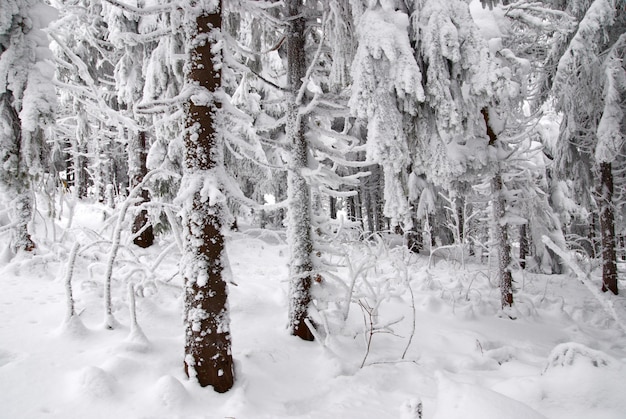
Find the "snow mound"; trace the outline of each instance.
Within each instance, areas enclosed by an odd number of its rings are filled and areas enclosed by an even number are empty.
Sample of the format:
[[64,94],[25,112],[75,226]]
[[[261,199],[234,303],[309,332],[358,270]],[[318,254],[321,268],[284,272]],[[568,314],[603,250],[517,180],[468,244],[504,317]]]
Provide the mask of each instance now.
[[12,259],[14,255],[14,254],[10,246],[6,245],[8,246],[4,246],[3,250],[0,253],[0,266],[4,266],[8,264]]
[[418,419],[422,418],[422,403],[418,398],[413,398],[406,401],[401,407],[401,414],[400,419]]
[[89,331],[82,321],[77,315],[73,315],[64,321],[61,325],[55,332],[56,336],[61,336],[73,338],[82,338],[88,335]]
[[437,371],[436,376],[438,383],[438,396],[433,419],[500,419],[504,417],[508,419],[545,419],[547,418],[525,404],[496,392],[482,387],[452,381],[441,373]]
[[75,379],[76,396],[86,396],[95,399],[103,399],[108,398],[114,395],[116,387],[116,381],[114,377],[102,369],[94,366],[89,366],[80,370]]
[[150,351],[152,347],[151,343],[139,327],[132,328],[130,333],[125,340],[118,345],[121,350],[125,350],[130,352],[145,353]]
[[14,361],[18,358],[17,354],[11,352],[0,348],[0,367],[1,367],[10,363]]
[[550,353],[544,373],[550,369],[555,368],[562,368],[575,366],[585,364],[600,368],[607,367],[612,367],[615,363],[613,359],[603,352],[589,348],[579,343],[571,342],[556,345],[556,347]]
[[154,386],[153,391],[153,396],[157,403],[161,404],[162,406],[175,408],[178,407],[183,406],[188,397],[187,391],[179,380],[170,375],[165,375],[158,380]]

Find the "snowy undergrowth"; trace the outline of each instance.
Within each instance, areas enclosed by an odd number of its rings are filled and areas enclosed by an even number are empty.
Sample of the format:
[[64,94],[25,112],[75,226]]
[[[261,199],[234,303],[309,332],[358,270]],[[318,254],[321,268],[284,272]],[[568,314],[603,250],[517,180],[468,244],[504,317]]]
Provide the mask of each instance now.
[[[500,313],[498,292],[488,267],[468,260],[464,267],[449,257],[430,262],[428,256],[412,254],[392,241],[382,240],[366,244],[343,244],[347,257],[335,257],[335,277],[323,276],[317,285],[318,309],[316,320],[322,342],[302,342],[286,333],[288,254],[283,232],[244,229],[228,237],[228,253],[235,284],[230,286],[233,348],[238,380],[232,391],[222,395],[198,387],[184,376],[181,280],[176,274],[180,255],[167,239],[148,249],[122,248],[113,270],[112,289],[113,312],[120,326],[114,330],[103,329],[103,274],[110,244],[94,245],[77,255],[72,283],[77,317],[65,324],[67,309],[65,293],[66,268],[73,242],[54,243],[40,227],[35,237],[39,246],[33,255],[17,255],[0,267],[0,418],[381,418],[414,418],[418,399],[423,403],[423,418],[622,418],[626,405],[622,395],[626,380],[626,337],[575,275],[551,276],[516,272],[515,321]],[[102,225],[102,211],[78,204],[73,226],[96,229]],[[128,282],[136,284],[137,321],[143,334],[131,328]],[[619,315],[626,317],[625,299],[607,295]],[[157,270],[149,270],[165,249],[165,255]],[[87,243],[94,237],[72,234]]]

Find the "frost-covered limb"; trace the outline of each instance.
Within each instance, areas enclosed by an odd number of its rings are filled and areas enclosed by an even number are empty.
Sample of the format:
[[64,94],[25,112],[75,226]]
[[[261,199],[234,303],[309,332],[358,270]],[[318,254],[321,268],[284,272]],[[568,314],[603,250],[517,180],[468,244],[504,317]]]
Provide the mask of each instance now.
[[0,234],[4,233],[11,230],[18,225],[18,222],[13,222],[11,223],[10,223],[1,227],[0,228]]
[[348,266],[349,280],[349,286],[346,287],[346,293],[344,297],[344,305],[343,318],[345,322],[348,319],[350,304],[353,299],[354,290],[358,279],[363,277],[363,273],[375,266],[375,259],[363,258],[360,263],[355,265],[349,255],[346,255],[346,262]]
[[290,201],[289,198],[274,204],[261,204],[245,196],[239,187],[233,182],[227,182],[223,184],[225,191],[231,199],[232,199],[251,209],[269,211],[273,211],[288,207]]
[[[328,15],[326,11],[324,11],[321,20],[322,25],[320,39],[317,50],[316,50],[315,54],[311,60],[307,69],[304,75],[301,79],[301,84],[298,89],[294,102],[298,106],[302,104],[305,93],[307,91],[312,74],[315,68],[318,64],[324,45],[324,39],[326,35],[326,29],[328,22]],[[296,18],[300,19],[300,16],[290,16],[290,18],[294,19]]]
[[191,92],[189,91],[185,91],[180,93],[176,96],[171,98],[166,98],[158,99],[147,101],[143,101],[135,105],[134,109],[136,113],[145,115],[162,113],[173,107],[179,107],[189,99]]
[[[154,273],[161,263],[166,257],[171,255],[174,248],[178,247],[179,243],[175,240],[175,241],[171,243],[163,249],[150,268],[150,272]],[[179,248],[179,251],[182,251],[182,248]]]
[[184,249],[182,234],[179,227],[178,219],[172,211],[171,207],[166,206],[164,209],[166,216],[171,227],[174,238],[180,252],[182,253]]
[[339,191],[320,185],[318,188],[320,192],[324,193],[328,196],[338,198],[345,198],[357,195],[358,191],[354,190],[350,191]]
[[119,32],[115,33],[114,37],[113,42],[117,43],[120,42],[127,46],[134,46],[138,45],[147,44],[151,42],[157,42],[164,37],[173,34],[172,28],[159,28],[161,29],[156,29],[150,32],[141,33],[127,32]]
[[590,280],[589,275],[584,272],[571,256],[571,254],[558,246],[547,236],[542,236],[541,241],[556,253],[573,271],[581,282],[587,287],[590,292],[604,309],[615,321],[625,334],[626,332],[626,322],[620,319],[614,306],[614,301],[604,298],[603,296]]
[[[260,160],[255,156],[248,154],[249,151],[255,151],[253,150],[235,150],[230,142],[226,142],[226,146],[229,151],[235,156],[247,159],[247,160],[252,162],[260,167],[268,169],[279,170],[286,170],[286,168],[282,166],[273,165],[265,161]],[[227,133],[226,137],[229,137]]]
[[[97,104],[100,110],[111,120],[117,122],[122,125],[135,132],[140,129],[135,120],[125,116],[118,112],[111,109],[103,96],[102,90],[97,86],[95,81],[91,75],[88,67],[82,59],[78,56],[54,33],[49,33],[50,37],[55,41],[70,60],[78,75],[85,84],[92,98]],[[80,87],[77,89],[84,89],[84,87]]]
[[271,1],[263,0],[254,1],[244,0],[230,0],[227,4],[229,10],[244,10],[248,12],[252,15],[257,16],[265,22],[270,23],[274,28],[281,29],[287,27],[287,22],[277,17],[271,13],[271,9],[285,7],[285,2],[281,0],[276,1],[270,0]]
[[72,281],[74,270],[75,265],[76,257],[80,248],[80,244],[77,240],[74,244],[71,250],[66,266],[65,285],[67,308],[65,322],[69,322],[72,317],[76,315],[75,306],[75,302],[73,297],[71,280]]
[[[272,237],[277,243],[281,243],[286,244],[285,238],[281,235],[279,231],[270,230],[262,228],[251,228],[244,231],[243,234],[249,237],[253,237],[261,239],[266,236]],[[258,236],[253,236],[254,234],[258,234]]]
[[141,348],[145,350],[149,343],[147,338],[144,333],[137,320],[136,303],[136,295],[135,297],[136,289],[134,283],[130,282],[128,284],[128,300],[129,304],[130,324],[130,329],[129,338],[136,345],[141,345]]
[[104,323],[105,328],[111,330],[115,328],[118,324],[113,315],[112,309],[111,290],[111,284],[113,271],[113,267],[120,245],[123,223],[127,212],[131,205],[134,204],[136,195],[138,195],[148,182],[151,177],[162,172],[159,170],[155,170],[148,173],[141,182],[130,191],[128,196],[120,208],[117,222],[113,233],[111,246],[106,266],[106,270],[104,276],[104,306],[105,310]]
[[363,368],[368,357],[370,352],[371,344],[374,333],[374,329],[373,310],[366,302],[359,300],[358,303],[362,311],[365,328],[367,332],[366,339],[366,347],[364,355],[361,363],[359,368]]
[[404,360],[414,338],[416,329],[416,320],[417,316],[415,302],[415,296],[411,285],[410,276],[408,272],[407,264],[400,264],[399,268],[401,272],[406,285],[409,291],[410,297],[410,305],[412,313],[411,322],[411,329],[410,333],[409,338],[406,345],[401,357]]
[[574,29],[576,24],[575,19],[571,15],[564,11],[546,7],[545,3],[539,2],[529,2],[522,0],[513,3],[503,7],[506,17],[510,18],[525,24],[530,27],[544,31],[559,31],[565,33],[569,33]]
[[138,238],[143,236],[142,235],[147,231],[152,230],[153,226],[149,220],[146,220],[146,223],[138,230],[131,235],[128,240],[128,243],[133,242]]
[[172,1],[165,4],[161,5],[138,7],[132,5],[122,1],[118,0],[103,0],[114,6],[119,8],[124,11],[138,16],[146,16],[157,15],[163,13],[168,13],[185,6],[185,2]]

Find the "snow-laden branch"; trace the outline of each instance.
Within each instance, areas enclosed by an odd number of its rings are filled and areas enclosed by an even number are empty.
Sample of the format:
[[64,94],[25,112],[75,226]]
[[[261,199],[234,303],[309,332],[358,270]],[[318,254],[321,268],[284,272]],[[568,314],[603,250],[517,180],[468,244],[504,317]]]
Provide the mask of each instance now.
[[223,37],[229,44],[229,46],[233,47],[239,52],[247,56],[253,56],[264,55],[277,50],[280,48],[286,39],[286,35],[281,36],[281,38],[273,45],[269,48],[265,50],[261,51],[254,51],[242,46],[240,42],[233,37],[227,32],[222,32]]
[[59,38],[56,34],[50,32],[49,35],[59,46],[65,54],[70,60],[72,65],[76,69],[79,76],[85,84],[89,92],[89,97],[96,102],[99,108],[106,117],[123,125],[134,132],[138,132],[140,129],[139,125],[131,118],[126,117],[120,113],[110,108],[97,87],[95,81],[91,76],[85,62],[79,57],[63,42]]
[[121,32],[117,32],[112,36],[112,40],[119,41],[126,45],[132,46],[139,45],[151,42],[160,40],[164,36],[169,35],[173,33],[170,28],[165,28],[163,29],[159,29],[146,33]]
[[[259,79],[265,83],[280,91],[288,92],[288,89],[277,84],[266,78],[259,73],[253,70],[248,66],[242,63],[232,56],[232,54],[224,53],[223,61],[227,64],[232,68],[236,68],[243,73],[247,73],[252,74]],[[245,55],[245,51],[238,45],[236,40],[232,40],[231,44],[236,47],[240,47],[240,52]],[[233,38],[226,35],[223,36],[226,38]]]
[[286,208],[288,205],[288,200],[284,200],[274,204],[261,204],[245,196],[237,184],[230,179],[222,169],[218,175],[220,179],[220,183],[224,189],[225,194],[231,199],[248,208],[256,210],[273,211]]
[[285,171],[288,168],[281,166],[273,165],[267,162],[263,162],[255,157],[249,155],[246,151],[242,150],[235,150],[232,143],[226,140],[225,147],[237,158],[244,158],[249,161],[259,166],[259,167],[263,167],[269,169]]
[[568,85],[578,82],[579,77],[573,76],[577,74],[580,66],[586,64],[582,61],[595,53],[598,46],[597,39],[602,35],[604,28],[608,27],[612,22],[615,16],[615,12],[611,7],[607,7],[608,2],[596,1],[591,4],[584,17],[578,25],[578,30],[570,42],[568,48],[562,55],[557,66],[557,71],[554,77],[554,83],[553,90],[556,92],[569,92]]
[[159,5],[146,7],[136,7],[127,3],[117,0],[103,0],[114,6],[119,8],[124,11],[138,16],[149,16],[162,13],[168,13],[179,8],[182,8],[182,4],[180,2],[176,2],[168,3],[163,5]]
[[279,28],[286,27],[286,22],[267,12],[274,8],[281,8],[285,6],[284,1],[265,1],[257,0],[259,1],[239,0],[229,0],[226,5],[227,8],[238,12],[246,11],[251,14],[260,18],[261,18]]
[[320,185],[319,188],[320,192],[322,192],[329,196],[336,198],[346,198],[350,197],[355,196],[359,193],[355,190],[345,191],[339,191]]
[[130,206],[136,202],[135,198],[154,175],[164,173],[163,169],[157,169],[147,173],[144,177],[142,181],[131,190],[120,208],[118,219],[113,234],[111,247],[106,267],[104,293],[105,314],[104,325],[106,329],[114,329],[117,324],[112,312],[111,290],[111,286],[113,267],[120,246],[123,220]]
[[580,281],[585,285],[600,304],[615,321],[625,334],[626,332],[626,325],[619,317],[616,311],[612,300],[604,298],[597,287],[589,281],[589,275],[584,273],[577,263],[572,259],[570,254],[558,246],[547,236],[543,235],[541,239],[543,243],[557,254],[563,261],[566,264],[572,269]]
[[[569,32],[573,30],[575,26],[575,21],[574,17],[564,11],[552,9],[539,2],[528,3],[524,0],[509,5],[502,8],[505,12],[505,16],[523,23],[531,27],[535,27],[544,30],[565,32]],[[554,20],[547,18],[549,16],[560,21],[555,22]]]
[[148,101],[144,101],[140,103],[135,105],[135,109],[134,109],[137,114],[145,114],[143,115],[161,113],[167,111],[167,109],[171,107],[180,106],[184,103],[190,98],[191,94],[191,90],[184,90],[176,96],[171,98],[160,99]]
[[302,81],[302,84],[296,97],[295,103],[298,105],[301,105],[305,93],[308,87],[309,82],[314,69],[317,65],[323,49],[324,44],[324,40],[326,36],[326,28],[329,20],[328,18],[328,14],[325,10],[322,17],[322,26],[320,39],[318,47]]

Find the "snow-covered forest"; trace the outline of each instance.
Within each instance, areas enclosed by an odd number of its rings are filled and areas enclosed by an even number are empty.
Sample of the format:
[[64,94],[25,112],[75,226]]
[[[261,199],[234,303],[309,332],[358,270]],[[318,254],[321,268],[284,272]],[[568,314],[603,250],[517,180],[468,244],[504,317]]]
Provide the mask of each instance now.
[[626,407],[626,300],[621,293],[626,279],[626,1],[615,0],[0,0],[0,418],[386,418],[419,419],[624,418]]

